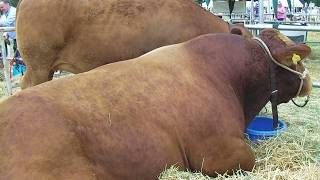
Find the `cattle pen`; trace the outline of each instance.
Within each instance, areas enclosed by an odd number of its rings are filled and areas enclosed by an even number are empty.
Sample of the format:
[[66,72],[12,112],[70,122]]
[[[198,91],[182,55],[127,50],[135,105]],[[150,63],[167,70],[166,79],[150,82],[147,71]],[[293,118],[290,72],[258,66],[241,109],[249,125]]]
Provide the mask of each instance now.
[[[297,108],[291,103],[283,104],[279,106],[280,117],[285,120],[289,124],[288,131],[282,135],[266,141],[255,144],[248,142],[254,150],[256,157],[256,166],[252,172],[247,172],[237,171],[233,176],[225,175],[218,175],[217,179],[272,179],[305,179],[310,180],[319,179],[320,175],[320,137],[319,133],[320,125],[320,88],[314,88],[311,95],[311,99],[306,108]],[[168,168],[165,172],[160,175],[159,179],[164,180],[187,179],[201,180],[208,179],[214,179],[204,175],[200,172],[189,172],[179,171],[177,167],[173,166]],[[314,81],[320,81],[320,47],[316,42],[309,45],[311,45],[313,53],[306,63],[310,71],[311,76]],[[1,83],[0,96],[4,97],[12,94],[12,87],[9,69],[5,74],[5,81]],[[311,41],[320,41],[320,32],[310,32],[307,38]],[[267,105],[267,112],[262,112],[263,115],[271,115],[270,105]],[[1,33],[14,30],[9,28],[1,28]],[[7,69],[9,65],[4,57],[4,65]]]

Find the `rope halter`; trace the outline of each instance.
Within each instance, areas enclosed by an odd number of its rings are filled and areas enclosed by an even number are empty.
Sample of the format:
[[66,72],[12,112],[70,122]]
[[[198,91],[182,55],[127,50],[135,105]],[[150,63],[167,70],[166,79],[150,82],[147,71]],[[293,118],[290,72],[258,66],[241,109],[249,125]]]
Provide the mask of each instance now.
[[268,55],[273,62],[277,65],[299,76],[300,80],[300,84],[297,92],[295,97],[297,97],[300,93],[302,89],[303,84],[303,80],[306,78],[309,73],[309,72],[306,67],[304,71],[303,72],[303,73],[296,71],[280,63],[276,60],[273,57],[269,49],[265,43],[264,42],[264,41],[257,37],[252,38],[258,42],[258,43]]

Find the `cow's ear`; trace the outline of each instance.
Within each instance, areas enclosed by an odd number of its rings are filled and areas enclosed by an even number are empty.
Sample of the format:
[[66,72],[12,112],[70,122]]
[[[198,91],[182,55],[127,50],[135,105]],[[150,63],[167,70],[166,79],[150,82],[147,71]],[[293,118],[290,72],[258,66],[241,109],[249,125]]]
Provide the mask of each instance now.
[[232,27],[230,31],[231,34],[242,35],[243,34],[240,28],[238,27]]
[[282,64],[289,66],[297,64],[297,62],[306,58],[311,52],[311,51],[310,47],[304,44],[298,44],[293,46],[278,48],[274,49],[271,53],[274,58]]
[[244,37],[247,38],[252,38],[252,33],[246,28],[245,27],[242,23],[238,23],[236,24],[230,29],[230,33],[233,34],[239,35]]

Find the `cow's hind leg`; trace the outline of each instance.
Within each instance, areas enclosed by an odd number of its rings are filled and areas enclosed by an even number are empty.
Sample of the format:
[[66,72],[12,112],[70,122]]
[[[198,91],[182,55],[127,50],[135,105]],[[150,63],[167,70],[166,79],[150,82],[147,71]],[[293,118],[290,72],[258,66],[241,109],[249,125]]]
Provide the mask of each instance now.
[[232,174],[236,171],[239,170],[251,171],[253,169],[255,162],[255,158],[254,154],[251,149],[245,141],[244,138],[235,138],[231,139],[228,141],[222,141],[226,144],[225,145],[223,149],[225,157],[220,159],[215,162],[219,165],[216,172],[223,174],[223,173]]
[[48,81],[52,80],[53,76],[53,71],[48,69],[39,69],[35,70],[28,68],[28,66],[27,65],[27,69],[21,81],[21,85],[20,85],[22,89],[23,89],[37,85]]
[[[64,47],[65,41],[64,32],[60,31],[54,32],[56,31],[51,28],[55,25],[49,26],[44,26],[41,22],[34,19],[29,23],[29,19],[27,25],[26,25],[21,18],[17,24],[17,29],[18,47],[22,58],[26,65],[27,70],[21,82],[21,88],[23,89],[37,85],[52,79],[52,75],[51,71],[53,71],[54,65],[59,58],[60,54]],[[43,27],[39,29],[34,29],[34,27]],[[22,18],[23,16],[20,14]]]
[[48,81],[52,80],[53,76],[53,67],[55,62],[57,61],[60,50],[58,50],[51,48],[43,48],[45,49],[38,47],[31,47],[27,48],[21,48],[20,52],[24,61],[26,65],[26,71],[21,81],[20,87],[23,89],[37,85]]
[[[82,179],[87,180],[96,179],[95,175],[91,168],[91,164],[82,149],[81,143],[71,124],[63,115],[63,113],[52,108],[49,101],[35,96],[24,96],[22,102],[30,102],[34,104],[32,109],[28,109],[29,104],[25,103],[17,104],[18,100],[7,105],[5,109],[0,109],[0,118],[2,122],[0,129],[0,179],[13,179],[36,180],[44,179],[49,180],[77,180]],[[23,112],[22,117],[20,113],[13,113],[8,116],[8,109],[17,112]]]

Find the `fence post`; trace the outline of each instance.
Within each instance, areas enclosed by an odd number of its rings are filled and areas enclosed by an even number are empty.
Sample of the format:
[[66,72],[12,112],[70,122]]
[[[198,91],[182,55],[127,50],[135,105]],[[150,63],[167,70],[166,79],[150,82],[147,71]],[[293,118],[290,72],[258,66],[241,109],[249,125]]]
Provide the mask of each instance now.
[[11,75],[10,69],[10,65],[8,61],[7,60],[7,53],[5,49],[5,40],[3,36],[4,32],[8,32],[15,31],[15,28],[13,27],[0,27],[0,33],[1,49],[3,61],[4,68],[3,71],[4,71],[5,83],[6,95],[8,96],[12,95],[12,89],[11,80],[10,73]]
[[10,74],[10,70],[8,69],[10,69],[9,65],[10,66],[8,61],[7,60],[7,54],[5,48],[6,44],[5,46],[5,41],[3,40],[5,40],[3,36],[4,32],[2,31],[0,31],[1,41],[1,49],[3,61],[4,68],[3,71],[4,71],[5,83],[6,91],[5,91],[7,96],[10,96],[12,94],[12,90]]

